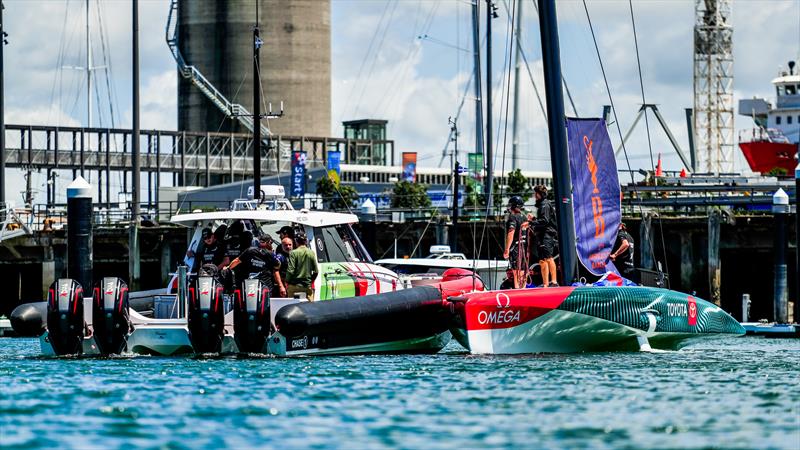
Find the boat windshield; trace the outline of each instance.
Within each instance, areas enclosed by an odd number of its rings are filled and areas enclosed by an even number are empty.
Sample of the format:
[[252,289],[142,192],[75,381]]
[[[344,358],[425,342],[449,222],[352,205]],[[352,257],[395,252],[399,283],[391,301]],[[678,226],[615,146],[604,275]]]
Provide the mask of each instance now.
[[314,243],[317,256],[319,262],[372,262],[371,258],[362,245],[352,228],[347,224],[341,224],[341,225],[313,228]]

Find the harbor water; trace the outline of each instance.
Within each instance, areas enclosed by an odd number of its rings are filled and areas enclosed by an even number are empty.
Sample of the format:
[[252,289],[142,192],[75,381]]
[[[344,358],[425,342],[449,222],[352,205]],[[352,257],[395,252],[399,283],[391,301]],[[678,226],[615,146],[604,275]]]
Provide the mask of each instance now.
[[102,359],[76,358],[52,359],[38,357],[40,347],[35,339],[0,339],[0,448],[386,448],[771,448],[800,449],[800,341],[744,337],[702,341],[676,352],[646,353],[608,353],[503,357],[470,356],[453,342],[440,355],[360,356],[282,359],[272,358],[168,358],[137,356]]

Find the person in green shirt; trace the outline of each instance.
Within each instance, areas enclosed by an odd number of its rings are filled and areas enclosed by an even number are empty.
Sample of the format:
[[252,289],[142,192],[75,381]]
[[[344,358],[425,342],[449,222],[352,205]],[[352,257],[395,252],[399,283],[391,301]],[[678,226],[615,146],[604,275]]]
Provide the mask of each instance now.
[[313,251],[307,247],[307,236],[303,233],[297,233],[295,236],[296,248],[290,252],[286,278],[288,285],[287,294],[292,299],[296,293],[305,293],[308,300],[313,302],[313,293],[312,284],[318,273],[316,258]]

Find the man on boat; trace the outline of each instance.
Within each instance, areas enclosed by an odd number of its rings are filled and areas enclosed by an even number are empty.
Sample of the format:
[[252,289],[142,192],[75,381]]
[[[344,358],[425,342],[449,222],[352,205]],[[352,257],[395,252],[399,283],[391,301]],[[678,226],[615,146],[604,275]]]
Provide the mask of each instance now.
[[318,273],[316,258],[313,251],[307,247],[307,239],[305,234],[301,232],[295,235],[296,248],[291,251],[287,269],[288,296],[291,297],[298,293],[304,293],[310,302],[313,298],[313,293],[312,284]]
[[634,282],[638,283],[637,274],[634,263],[634,241],[631,235],[627,233],[625,224],[620,222],[619,228],[614,248],[609,257],[612,260],[622,276]]
[[534,194],[536,201],[537,214],[532,223],[534,234],[534,239],[539,260],[539,264],[542,275],[542,287],[553,287],[558,286],[557,279],[557,272],[554,258],[557,245],[557,229],[555,211],[553,206],[547,198],[547,188],[542,185],[534,186]]
[[233,260],[227,268],[233,272],[235,283],[239,284],[246,279],[255,277],[262,281],[265,287],[272,292],[274,286],[281,297],[286,297],[286,288],[279,273],[280,263],[273,254],[270,247],[273,241],[269,235],[264,234],[258,237],[259,246],[247,248],[238,257]]
[[193,271],[196,273],[199,268],[205,265],[210,264],[220,268],[224,267],[225,246],[221,242],[217,240],[217,235],[209,228],[204,228],[201,233],[201,238],[203,242],[203,246],[196,254],[191,250],[187,251],[187,256],[191,257],[196,256]]
[[281,239],[279,244],[274,254],[281,264],[280,271],[281,278],[285,281],[287,275],[289,258],[290,254],[294,247],[294,242],[292,238],[286,236]]
[[524,202],[520,196],[513,196],[509,199],[508,206],[508,215],[505,226],[506,234],[503,257],[509,261],[509,267],[513,275],[513,288],[518,288],[524,286],[524,280],[527,269],[527,265],[525,259],[527,252],[524,243],[520,240],[526,235],[527,223],[522,213],[522,209]]

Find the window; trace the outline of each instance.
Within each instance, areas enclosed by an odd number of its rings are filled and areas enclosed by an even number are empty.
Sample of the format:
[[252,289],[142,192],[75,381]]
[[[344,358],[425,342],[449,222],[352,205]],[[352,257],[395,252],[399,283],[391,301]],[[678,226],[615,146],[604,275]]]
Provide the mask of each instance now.
[[776,125],[781,125],[781,116],[776,116],[776,117],[775,121]]
[[797,93],[795,85],[786,85],[785,87],[785,91],[786,95],[794,95]]
[[337,225],[318,228],[314,229],[314,239],[316,246],[318,262],[371,262],[371,258],[364,250],[355,234],[349,225]]
[[792,123],[792,121],[793,117],[789,115],[787,117],[787,125],[791,125]]

